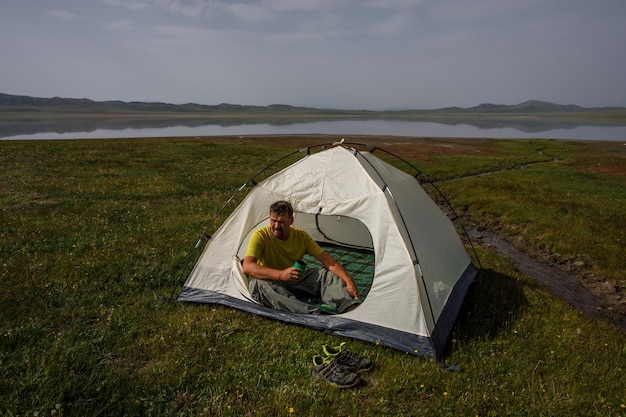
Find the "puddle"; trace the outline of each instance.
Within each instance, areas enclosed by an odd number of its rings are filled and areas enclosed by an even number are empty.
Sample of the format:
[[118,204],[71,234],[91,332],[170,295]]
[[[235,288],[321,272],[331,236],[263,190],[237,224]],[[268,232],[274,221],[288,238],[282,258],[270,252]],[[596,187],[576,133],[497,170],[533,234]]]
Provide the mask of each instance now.
[[617,313],[609,317],[603,310],[601,304],[591,292],[578,281],[576,277],[556,267],[541,262],[524,253],[500,236],[487,230],[478,230],[474,228],[468,232],[470,239],[481,246],[493,248],[498,254],[510,258],[522,273],[546,285],[557,295],[566,300],[569,304],[591,316],[609,321],[626,331],[626,316]]

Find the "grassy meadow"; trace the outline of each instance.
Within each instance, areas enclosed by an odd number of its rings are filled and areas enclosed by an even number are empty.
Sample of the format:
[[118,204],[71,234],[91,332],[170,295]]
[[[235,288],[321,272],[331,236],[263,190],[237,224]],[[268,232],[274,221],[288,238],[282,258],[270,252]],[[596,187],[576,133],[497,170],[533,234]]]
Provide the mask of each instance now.
[[[359,387],[340,391],[311,376],[311,358],[325,344],[337,344],[346,339],[221,307],[174,302],[187,271],[199,254],[194,246],[226,199],[267,164],[295,149],[334,140],[327,137],[263,137],[259,138],[195,138],[52,141],[0,141],[0,354],[0,416],[174,415],[187,416],[505,416],[626,416],[626,332],[605,320],[594,319],[574,309],[488,247],[475,247],[484,272],[471,288],[448,345],[445,366],[372,344],[347,339],[349,348],[374,360],[375,366]],[[601,299],[608,312],[625,311],[626,227],[626,147],[623,143],[526,140],[491,140],[361,137],[354,141],[373,144],[404,157],[430,176],[468,221],[501,233],[529,253],[573,272]],[[461,366],[462,372],[446,370],[447,365]]]

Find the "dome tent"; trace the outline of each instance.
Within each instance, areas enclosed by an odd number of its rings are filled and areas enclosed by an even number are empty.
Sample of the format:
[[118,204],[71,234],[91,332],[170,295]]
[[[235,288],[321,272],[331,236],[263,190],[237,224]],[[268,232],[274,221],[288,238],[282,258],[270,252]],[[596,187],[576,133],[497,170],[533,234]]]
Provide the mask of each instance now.
[[[303,325],[335,334],[376,343],[430,359],[440,359],[447,340],[469,287],[478,272],[472,263],[450,219],[423,189],[415,178],[375,156],[372,151],[359,151],[341,143],[313,154],[308,147],[306,156],[257,184],[253,188],[209,240],[183,287],[177,300],[182,301],[225,305],[263,316]],[[312,315],[291,313],[264,307],[252,299],[248,290],[248,278],[242,273],[241,264],[250,236],[254,230],[268,224],[270,204],[278,200],[289,200],[294,207],[295,227],[304,228],[321,246],[369,254],[371,276],[362,293],[366,294],[360,306],[347,313]],[[351,272],[345,261],[339,261]]]

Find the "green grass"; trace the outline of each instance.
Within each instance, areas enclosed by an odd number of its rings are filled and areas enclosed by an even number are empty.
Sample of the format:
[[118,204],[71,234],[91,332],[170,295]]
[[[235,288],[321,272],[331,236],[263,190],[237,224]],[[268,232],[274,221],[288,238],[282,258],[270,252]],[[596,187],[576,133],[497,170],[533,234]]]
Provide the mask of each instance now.
[[[266,138],[254,140],[168,139],[65,141],[0,141],[0,280],[0,415],[107,415],[305,416],[322,415],[433,415],[626,416],[626,335],[612,325],[585,316],[518,271],[511,262],[486,249],[477,250],[485,273],[471,288],[448,347],[447,363],[462,366],[463,372],[451,372],[434,363],[371,344],[348,340],[349,347],[376,362],[360,388],[339,391],[310,376],[311,357],[326,343],[338,344],[342,338],[225,308],[168,301],[197,239],[229,196],[270,161],[302,146],[297,140]],[[457,207],[465,207],[479,220],[523,241],[530,247],[572,258],[581,255],[596,273],[619,283],[623,270],[623,237],[624,177],[580,170],[599,151],[583,145],[552,141],[492,141],[482,145],[491,155],[459,153],[419,159],[421,141],[402,150],[421,168],[443,179],[513,166],[537,158],[537,145],[549,149],[559,160],[482,177],[473,177],[439,184]],[[580,232],[555,221],[564,218]],[[622,152],[612,156],[620,164]]]
[[621,175],[609,175],[605,173],[588,171],[591,163],[596,170],[597,151],[579,144],[561,144],[557,141],[547,141],[547,145],[552,149],[543,149],[545,161],[491,175],[464,179],[443,184],[442,188],[452,194],[456,205],[467,209],[480,222],[491,228],[495,228],[510,238],[521,240],[527,251],[552,257],[562,264],[582,264],[594,274],[605,279],[618,286],[626,286],[623,272],[626,268],[626,158],[626,149],[622,150],[619,158],[603,155],[600,161],[613,164],[612,169]]

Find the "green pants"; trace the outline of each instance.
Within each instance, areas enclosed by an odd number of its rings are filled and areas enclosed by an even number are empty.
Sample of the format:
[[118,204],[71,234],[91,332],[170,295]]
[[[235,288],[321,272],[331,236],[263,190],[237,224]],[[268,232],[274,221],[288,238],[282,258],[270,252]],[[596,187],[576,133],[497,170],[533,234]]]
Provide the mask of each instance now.
[[350,306],[360,302],[348,293],[345,282],[336,275],[324,268],[318,269],[307,269],[304,276],[301,280],[288,282],[259,279],[251,279],[249,287],[252,298],[261,304],[275,309],[297,313],[319,313],[320,309],[315,305],[304,302],[299,298],[319,298],[326,304],[334,308],[338,313],[342,313]]

